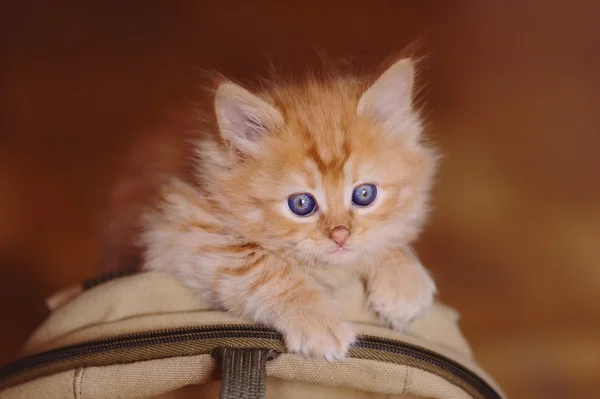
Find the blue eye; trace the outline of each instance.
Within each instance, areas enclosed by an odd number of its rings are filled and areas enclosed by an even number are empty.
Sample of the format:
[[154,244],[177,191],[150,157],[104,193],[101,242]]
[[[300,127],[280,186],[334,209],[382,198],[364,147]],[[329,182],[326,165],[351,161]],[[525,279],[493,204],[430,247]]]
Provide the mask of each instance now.
[[355,188],[352,194],[352,203],[357,206],[361,207],[365,207],[371,205],[375,200],[377,196],[377,187],[372,184],[363,184],[356,187]]
[[288,206],[291,211],[298,216],[309,216],[316,210],[317,206],[316,201],[312,195],[307,193],[301,193],[293,195],[288,198]]

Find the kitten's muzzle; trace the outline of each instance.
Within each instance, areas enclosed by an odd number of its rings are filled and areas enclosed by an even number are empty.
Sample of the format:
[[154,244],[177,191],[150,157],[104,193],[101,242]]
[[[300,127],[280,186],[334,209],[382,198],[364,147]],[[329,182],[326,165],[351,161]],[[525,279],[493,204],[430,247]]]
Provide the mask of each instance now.
[[343,226],[337,226],[332,229],[332,230],[329,235],[329,238],[334,242],[335,242],[338,247],[338,248],[342,248],[345,244],[351,233],[349,229],[347,227]]

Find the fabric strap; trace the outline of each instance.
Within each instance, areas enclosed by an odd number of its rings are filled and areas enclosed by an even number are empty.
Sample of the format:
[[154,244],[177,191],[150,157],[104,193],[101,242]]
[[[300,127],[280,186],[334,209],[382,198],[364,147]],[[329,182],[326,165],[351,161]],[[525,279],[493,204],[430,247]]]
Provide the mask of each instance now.
[[277,353],[271,349],[251,349],[229,348],[224,347],[213,350],[211,354],[216,360],[221,374],[221,382],[220,399],[264,399],[266,387],[266,362],[276,357]]

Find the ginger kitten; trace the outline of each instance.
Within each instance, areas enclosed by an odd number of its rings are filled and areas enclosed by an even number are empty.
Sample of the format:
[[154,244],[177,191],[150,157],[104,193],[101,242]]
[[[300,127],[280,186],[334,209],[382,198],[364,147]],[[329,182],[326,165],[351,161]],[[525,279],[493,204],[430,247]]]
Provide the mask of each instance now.
[[281,331],[289,351],[330,360],[343,358],[356,336],[352,326],[343,319],[329,293],[349,278],[359,276],[364,280],[370,307],[399,331],[419,313],[431,305],[436,290],[434,283],[408,245],[416,238],[423,222],[436,162],[436,153],[421,142],[422,126],[412,102],[414,67],[412,60],[402,58],[371,83],[350,76],[331,76],[326,79],[307,79],[302,85],[273,84],[260,92],[253,93],[230,81],[222,81],[214,94],[214,128],[209,122],[200,128],[207,131],[197,143],[196,179],[192,184],[175,178],[164,187],[161,201],[156,210],[146,215],[142,243],[145,248],[144,269],[169,272],[216,307]]

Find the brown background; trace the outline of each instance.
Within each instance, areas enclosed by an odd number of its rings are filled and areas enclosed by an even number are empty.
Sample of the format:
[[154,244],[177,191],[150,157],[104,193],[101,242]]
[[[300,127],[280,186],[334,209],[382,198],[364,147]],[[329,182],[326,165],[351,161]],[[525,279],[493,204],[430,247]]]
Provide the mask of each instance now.
[[358,68],[369,67],[418,38],[423,39],[422,52],[428,53],[422,80],[427,81],[426,112],[432,133],[445,155],[430,226],[418,246],[422,259],[436,276],[443,300],[462,311],[462,325],[480,361],[514,398],[595,398],[600,377],[600,133],[600,45],[600,3],[593,1],[469,1],[294,2],[296,6],[250,2],[153,1],[137,2],[2,2],[1,16],[0,199],[0,363],[8,360],[41,318],[42,299],[51,292],[91,276],[97,267],[104,202],[126,148],[143,129],[154,125],[164,110],[193,101],[202,69],[215,68],[241,79],[265,72],[269,64],[300,71],[316,63],[316,49],[334,57],[350,57]]

